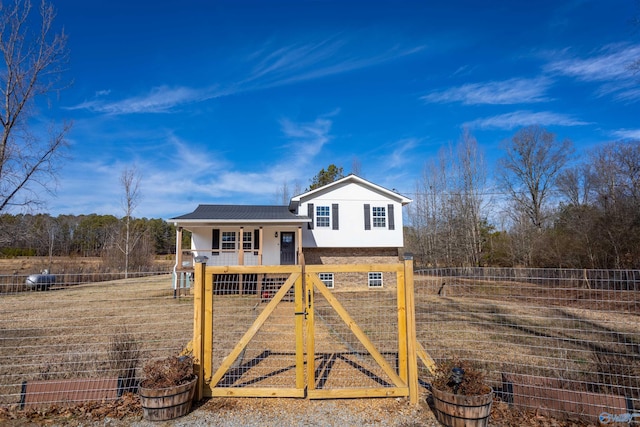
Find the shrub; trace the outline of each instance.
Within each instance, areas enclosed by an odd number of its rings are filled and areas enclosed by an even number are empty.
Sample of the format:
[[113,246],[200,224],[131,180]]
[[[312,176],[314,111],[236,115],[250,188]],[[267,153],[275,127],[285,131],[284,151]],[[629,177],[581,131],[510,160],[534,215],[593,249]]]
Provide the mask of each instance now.
[[[468,361],[464,361],[456,358],[447,359],[437,364],[433,382],[433,387],[439,390],[455,394],[466,395],[480,395],[488,393],[490,389],[488,385],[484,382],[484,373],[475,365]],[[465,371],[461,381],[457,387],[452,378],[452,368],[461,368]]]
[[193,356],[171,356],[167,358],[153,361],[146,364],[144,368],[144,378],[140,385],[145,388],[164,388],[181,385],[193,380],[195,376],[193,372]]

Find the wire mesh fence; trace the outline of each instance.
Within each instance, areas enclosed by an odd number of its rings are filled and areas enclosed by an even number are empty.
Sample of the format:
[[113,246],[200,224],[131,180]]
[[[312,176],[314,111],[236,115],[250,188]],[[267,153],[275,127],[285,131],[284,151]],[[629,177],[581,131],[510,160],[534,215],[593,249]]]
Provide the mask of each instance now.
[[[640,408],[640,271],[463,268],[418,270],[414,273],[417,340],[437,362],[454,356],[480,364],[499,397],[517,406],[535,410],[545,409],[553,415],[596,415],[605,412],[623,414]],[[28,290],[25,276],[0,277],[0,406],[48,404],[80,401],[91,397],[115,397],[137,385],[144,362],[180,352],[193,337],[194,304],[191,296],[174,298],[171,274],[141,277],[79,278],[73,286],[50,286],[48,291]],[[353,333],[352,326],[343,320],[323,295],[314,291],[315,337],[315,388],[389,387],[392,383]],[[286,294],[221,380],[219,387],[295,387],[295,319],[299,317],[292,294]],[[384,277],[380,287],[368,277],[348,279],[328,272],[319,275],[331,293],[380,352],[388,364],[398,371],[398,309],[393,278]],[[269,303],[286,278],[275,275],[269,277],[220,275],[214,279],[212,365],[219,366]],[[430,382],[430,373],[423,367],[420,372],[422,381]]]
[[134,270],[126,272],[122,271],[115,272],[105,271],[98,272],[91,269],[86,272],[62,272],[50,273],[47,269],[39,273],[27,275],[23,274],[0,274],[0,294],[7,293],[13,293],[29,291],[54,290],[85,284],[131,278],[132,279],[156,275],[168,274],[168,270],[164,267],[159,267],[154,270]]
[[472,361],[483,367],[497,394],[505,400],[526,409],[543,410],[554,415],[585,415],[593,417],[604,412],[624,414],[640,406],[640,271],[480,268],[460,268],[456,269],[427,269],[415,272],[416,323],[418,339],[436,361],[454,357]]
[[0,276],[0,405],[24,407],[71,403],[89,400],[115,399],[126,391],[136,390],[145,362],[180,352],[191,339],[193,331],[193,303],[191,298],[174,298],[171,274],[137,272],[124,279],[122,274],[80,275],[59,280],[45,290],[37,290],[25,286],[26,276]]

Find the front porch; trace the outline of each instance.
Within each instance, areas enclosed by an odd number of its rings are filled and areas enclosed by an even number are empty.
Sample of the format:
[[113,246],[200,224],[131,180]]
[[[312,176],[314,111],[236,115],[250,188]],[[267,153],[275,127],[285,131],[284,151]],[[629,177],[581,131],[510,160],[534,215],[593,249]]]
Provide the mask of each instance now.
[[[209,266],[250,266],[273,265],[295,265],[303,263],[302,240],[302,227],[288,224],[280,224],[272,226],[224,226],[219,228],[205,227],[177,227],[176,244],[176,261],[173,278],[174,296],[188,292],[192,285],[194,268],[195,263],[201,262]],[[221,279],[218,289],[223,293],[256,293],[272,282],[278,282],[277,278],[255,278],[238,276]],[[182,247],[183,234],[186,229],[191,232],[191,248],[186,249]]]

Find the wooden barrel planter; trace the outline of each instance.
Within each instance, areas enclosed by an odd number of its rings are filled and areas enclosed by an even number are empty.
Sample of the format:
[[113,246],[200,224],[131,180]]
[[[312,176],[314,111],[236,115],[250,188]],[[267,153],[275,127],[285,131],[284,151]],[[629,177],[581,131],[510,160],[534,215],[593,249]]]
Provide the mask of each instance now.
[[493,390],[487,386],[488,391],[486,394],[478,395],[458,395],[432,388],[432,395],[437,419],[446,426],[451,427],[485,427],[488,425],[493,397]]
[[164,388],[148,388],[140,387],[139,394],[144,418],[151,421],[162,421],[177,418],[185,415],[190,411],[192,400],[194,395],[197,376],[193,380],[182,385]]

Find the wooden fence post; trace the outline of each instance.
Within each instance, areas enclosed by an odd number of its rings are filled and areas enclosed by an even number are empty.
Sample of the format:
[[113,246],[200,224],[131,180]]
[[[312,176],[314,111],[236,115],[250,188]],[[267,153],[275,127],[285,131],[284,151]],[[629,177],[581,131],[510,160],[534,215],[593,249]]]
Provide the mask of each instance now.
[[406,304],[406,311],[407,315],[406,319],[407,329],[407,345],[408,375],[409,395],[410,403],[417,404],[419,399],[418,392],[418,369],[417,346],[417,340],[415,320],[414,278],[413,271],[413,254],[405,254],[404,259],[405,292]]
[[211,397],[210,385],[212,374],[213,330],[213,305],[214,301],[213,294],[214,289],[213,282],[213,274],[207,274],[206,263],[203,267],[203,273],[204,277],[203,281],[204,289],[202,293],[204,300],[202,304],[203,310],[203,323],[202,332],[203,336],[202,343],[203,348],[202,352],[203,356],[203,387],[207,383],[207,390],[202,389],[204,394],[205,392],[206,397]]
[[204,283],[206,263],[198,263],[194,265],[194,325],[192,347],[193,345],[193,355],[195,359],[195,365],[194,370],[198,378],[194,399],[197,401],[203,399],[204,377],[204,316],[205,288]]

